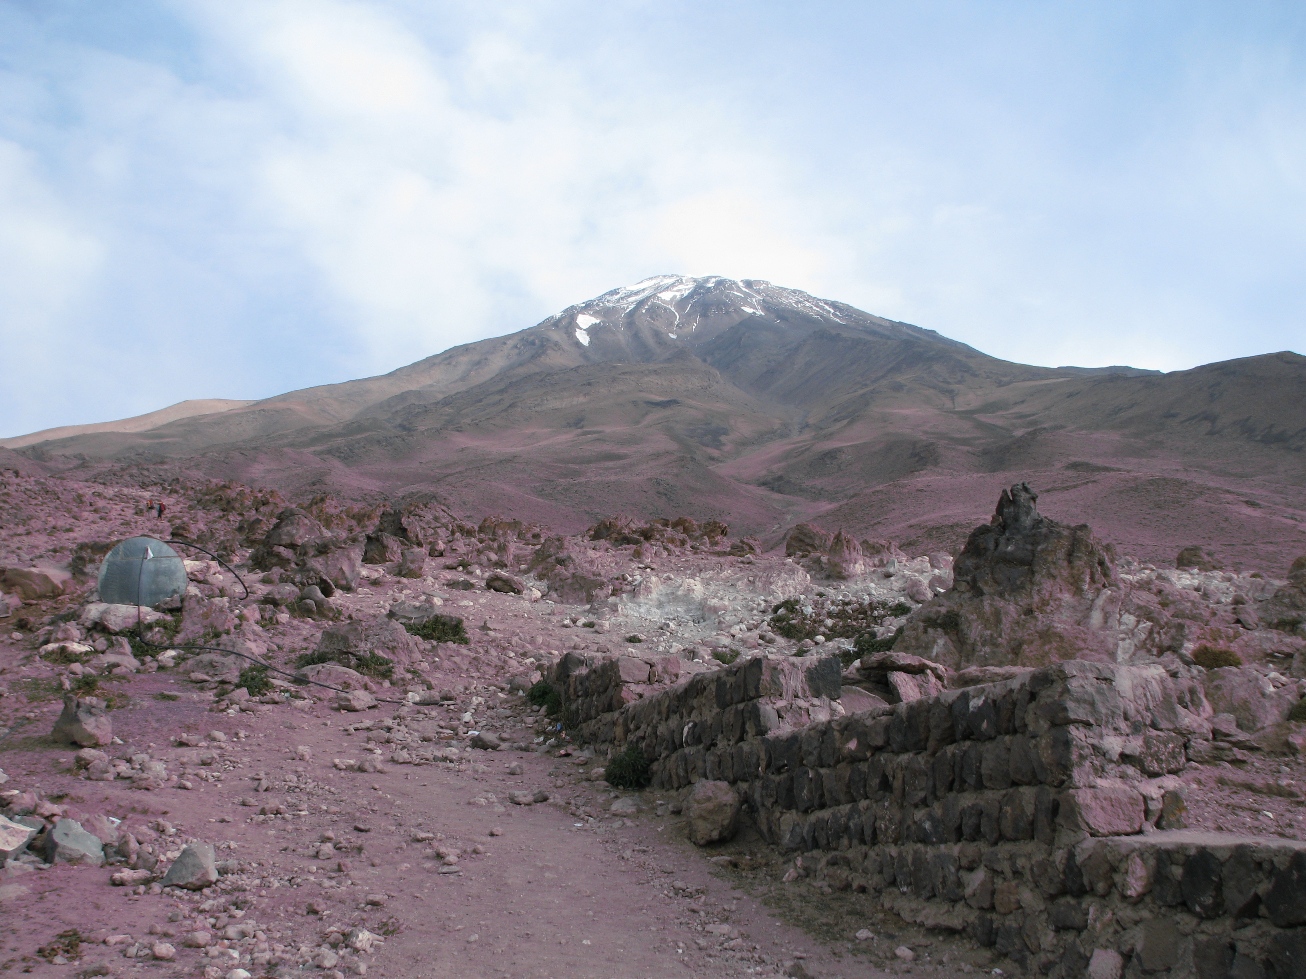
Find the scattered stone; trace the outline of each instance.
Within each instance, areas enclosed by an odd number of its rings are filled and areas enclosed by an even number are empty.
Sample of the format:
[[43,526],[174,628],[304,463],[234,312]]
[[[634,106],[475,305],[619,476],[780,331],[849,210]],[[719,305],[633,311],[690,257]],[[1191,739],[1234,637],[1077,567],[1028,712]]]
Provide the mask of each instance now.
[[156,942],[151,947],[151,955],[155,960],[164,961],[170,961],[176,957],[176,950],[174,946],[166,942]]
[[78,698],[74,693],[67,693],[64,699],[64,707],[53,729],[52,736],[57,740],[87,747],[108,745],[113,741],[112,723],[106,712],[104,701],[94,698]]
[[31,827],[20,824],[0,814],[0,866],[2,866],[15,856],[25,850],[28,844],[37,834],[37,830]]
[[472,747],[484,750],[499,750],[502,744],[498,736],[492,732],[484,731],[479,731],[471,739],[470,743]]
[[145,869],[126,869],[114,873],[110,879],[113,886],[134,886],[150,882],[154,876],[152,871]]
[[1085,975],[1087,979],[1121,979],[1124,969],[1124,961],[1122,956],[1115,950],[1096,948],[1091,955]]
[[727,782],[702,780],[696,783],[684,805],[683,811],[687,821],[688,836],[697,846],[705,846],[711,843],[726,841],[733,838],[741,805],[737,792]]
[[377,698],[365,690],[340,691],[336,697],[335,706],[341,710],[351,712],[363,712],[378,705]]
[[194,843],[186,846],[169,868],[161,882],[162,887],[174,886],[189,890],[200,890],[217,882],[219,877],[215,864],[215,855],[213,845],[206,843]]
[[521,578],[503,571],[490,572],[485,579],[485,588],[489,590],[508,594],[521,595],[526,591],[526,584]]

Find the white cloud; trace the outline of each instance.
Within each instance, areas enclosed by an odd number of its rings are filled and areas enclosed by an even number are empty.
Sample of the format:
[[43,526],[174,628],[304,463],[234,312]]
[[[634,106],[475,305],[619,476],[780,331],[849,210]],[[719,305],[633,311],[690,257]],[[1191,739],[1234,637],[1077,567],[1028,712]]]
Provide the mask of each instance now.
[[[564,0],[495,3],[322,0],[166,0],[141,6],[180,20],[137,46],[74,40],[55,22],[0,10],[0,141],[0,323],[10,356],[0,363],[0,432],[140,412],[189,396],[254,396],[391,369],[456,343],[511,331],[616,285],[667,272],[765,278],[923,325],[1011,359],[1172,367],[1278,347],[1299,324],[1306,132],[1292,58],[1260,55],[1227,72],[1213,42],[1190,57],[1201,69],[1174,92],[1148,77],[1095,101],[1104,49],[1063,51],[1054,29],[1028,27],[1032,66],[985,66],[986,44],[931,26],[918,34],[892,20],[874,64],[844,55],[828,33],[793,46],[773,8],[723,34],[724,9],[668,5],[576,5]],[[151,386],[132,391],[85,364],[153,366]],[[81,405],[73,418],[29,387],[36,376]],[[4,48],[5,28],[26,24],[25,40]],[[1012,23],[994,15],[986,37],[1007,36]],[[1055,82],[1035,92],[1037,74],[1054,69]],[[851,15],[822,14],[827,32]],[[1287,328],[1248,329],[1279,318]]]
[[436,56],[381,8],[332,1],[213,5],[204,14],[237,63],[252,66],[262,98],[285,123],[249,149],[256,196],[272,221],[291,231],[339,298],[350,306],[369,352],[369,369],[383,370],[457,342],[528,324],[510,319],[529,307],[548,311],[609,288],[612,283],[664,271],[731,269],[732,274],[762,276],[770,268],[781,282],[820,268],[820,256],[794,243],[794,228],[779,219],[781,190],[758,158],[762,152],[709,107],[671,113],[653,95],[629,111],[567,64],[545,61],[502,25],[465,39],[456,56]]
[[38,166],[29,153],[10,141],[0,140],[0,341],[9,370],[5,371],[0,406],[9,428],[16,432],[26,424],[38,424],[52,406],[61,406],[71,395],[61,368],[83,345],[75,315],[86,313],[81,304],[100,267],[103,249],[94,234],[80,223],[37,172]]

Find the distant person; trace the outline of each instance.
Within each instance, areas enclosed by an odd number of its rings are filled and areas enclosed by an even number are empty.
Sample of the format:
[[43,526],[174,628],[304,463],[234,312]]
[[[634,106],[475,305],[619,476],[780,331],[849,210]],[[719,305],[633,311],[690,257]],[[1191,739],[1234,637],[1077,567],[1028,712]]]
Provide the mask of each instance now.
[[158,516],[161,520],[165,511],[165,504],[160,500],[157,505],[158,511]]

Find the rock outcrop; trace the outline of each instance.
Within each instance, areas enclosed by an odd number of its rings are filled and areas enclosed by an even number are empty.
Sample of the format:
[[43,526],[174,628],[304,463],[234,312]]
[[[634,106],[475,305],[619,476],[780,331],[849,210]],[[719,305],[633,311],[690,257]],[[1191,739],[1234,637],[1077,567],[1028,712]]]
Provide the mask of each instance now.
[[785,555],[798,559],[809,570],[837,580],[845,580],[859,577],[877,568],[896,567],[899,562],[906,563],[907,558],[893,541],[859,541],[840,530],[831,535],[810,524],[800,523],[791,529],[785,541]]
[[1003,491],[991,522],[973,530],[955,563],[953,588],[914,612],[894,649],[957,668],[977,664],[1040,665],[1072,659],[1115,661],[1118,642],[1117,630],[1106,628],[1118,613],[1121,588],[1110,550],[1096,539],[1087,524],[1071,527],[1040,515],[1036,508],[1037,494],[1024,482]]
[[303,510],[291,507],[280,512],[276,523],[250,555],[250,564],[255,570],[266,571],[281,569],[292,573],[297,583],[302,586],[325,583],[331,587],[351,592],[357,583],[364,557],[364,545],[331,534],[313,517]]

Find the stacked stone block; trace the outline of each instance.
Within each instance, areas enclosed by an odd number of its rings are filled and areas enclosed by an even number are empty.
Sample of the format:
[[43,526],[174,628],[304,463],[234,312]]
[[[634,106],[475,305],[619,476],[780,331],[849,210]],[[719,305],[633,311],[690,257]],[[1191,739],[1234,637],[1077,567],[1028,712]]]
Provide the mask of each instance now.
[[[1055,977],[1083,976],[1092,961],[1103,975],[1306,978],[1306,846],[1288,841],[1250,841],[1171,830],[1183,813],[1176,775],[1210,738],[1209,708],[1196,678],[1162,669],[1070,661],[1009,680],[840,717],[837,660],[801,660],[750,660],[655,693],[607,713],[595,711],[574,733],[597,743],[638,745],[651,760],[655,787],[674,791],[704,778],[729,782],[739,791],[764,839],[795,856],[795,866],[826,890],[873,891],[885,907],[922,926],[964,932],[1016,962]],[[601,674],[570,688],[599,702],[622,687],[618,668],[606,664]]]

